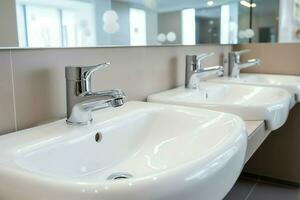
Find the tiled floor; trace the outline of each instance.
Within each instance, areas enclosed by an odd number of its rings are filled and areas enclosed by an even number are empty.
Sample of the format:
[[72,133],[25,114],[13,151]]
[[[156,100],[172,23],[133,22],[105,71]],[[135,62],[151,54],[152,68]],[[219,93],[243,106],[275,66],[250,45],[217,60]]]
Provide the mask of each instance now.
[[244,177],[240,177],[239,179],[233,188],[229,193],[224,199],[225,200],[300,200],[300,188],[292,186],[287,185],[279,184],[272,182],[265,181],[258,179]]

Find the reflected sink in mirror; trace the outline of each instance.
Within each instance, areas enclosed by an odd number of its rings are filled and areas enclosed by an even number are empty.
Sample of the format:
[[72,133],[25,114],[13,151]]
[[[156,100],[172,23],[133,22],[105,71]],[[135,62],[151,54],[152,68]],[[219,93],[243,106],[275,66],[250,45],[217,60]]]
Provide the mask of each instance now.
[[286,121],[288,116],[291,99],[291,95],[286,91],[282,89],[253,86],[226,84],[222,84],[210,82],[200,82],[200,89],[187,89],[182,87],[156,94],[149,96],[147,101],[152,102],[180,105],[203,108],[236,114],[243,118],[245,120],[265,120],[269,129],[274,130],[282,126]]
[[291,109],[295,104],[295,103],[300,101],[300,76],[284,75],[262,74],[248,73],[241,73],[239,78],[224,77],[220,77],[215,79],[209,80],[215,82],[220,82],[238,84],[253,85],[257,85],[267,87],[273,87],[282,88],[288,91],[292,94],[294,100],[291,105]]
[[204,199],[219,200],[223,198],[231,188],[237,179],[243,167],[247,144],[247,136],[243,120],[236,116],[219,112],[184,107],[137,102],[128,102],[122,107],[100,110],[93,113],[94,121],[91,125],[78,127],[67,125],[63,120],[30,129],[17,132],[0,137],[0,199],[21,200],[41,200],[64,200],[68,199],[77,200],[121,200],[163,200],[167,199],[178,200],[191,200]]

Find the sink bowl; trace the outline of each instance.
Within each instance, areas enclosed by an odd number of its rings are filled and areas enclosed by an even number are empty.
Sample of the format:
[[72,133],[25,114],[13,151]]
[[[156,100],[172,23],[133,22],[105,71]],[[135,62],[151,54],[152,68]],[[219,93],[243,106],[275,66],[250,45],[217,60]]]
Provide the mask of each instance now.
[[286,122],[288,115],[291,96],[288,92],[282,89],[253,86],[226,84],[222,84],[210,82],[200,82],[201,87],[197,89],[187,89],[182,87],[156,94],[147,97],[149,102],[155,102],[169,104],[179,105],[202,108],[219,111],[232,113],[240,116],[245,120],[265,120],[269,129],[274,130],[279,128]]
[[247,144],[247,136],[244,123],[238,116],[213,111],[168,105],[137,102],[129,102],[121,107],[97,111],[93,113],[94,120],[91,125],[79,127],[66,125],[65,120],[57,121],[53,123],[17,132],[0,137],[0,199],[11,200],[70,200],[121,200],[164,200],[168,199],[177,200],[195,200],[202,199],[221,200],[231,188],[237,179],[243,167]]
[[211,80],[212,81],[217,82],[221,82],[237,84],[256,85],[268,87],[276,87],[285,89],[289,91],[292,95],[294,97],[291,106],[292,108],[295,104],[295,103],[300,101],[300,76],[279,75],[265,74],[253,74],[241,73],[239,79],[235,78],[227,77],[222,77]]

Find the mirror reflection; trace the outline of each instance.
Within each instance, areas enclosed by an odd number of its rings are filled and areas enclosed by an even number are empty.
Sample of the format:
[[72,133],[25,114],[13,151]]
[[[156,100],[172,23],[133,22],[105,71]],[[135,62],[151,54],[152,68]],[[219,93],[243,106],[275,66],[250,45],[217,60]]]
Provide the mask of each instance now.
[[[233,44],[255,42],[300,42],[300,0],[180,0],[50,0],[0,0],[0,10],[7,9],[1,14],[0,25],[4,26],[8,24],[10,28],[3,28],[0,34],[0,46],[33,47],[75,47],[98,46],[135,46],[158,45],[193,45],[205,43],[214,44]],[[16,13],[7,13],[8,10]]]

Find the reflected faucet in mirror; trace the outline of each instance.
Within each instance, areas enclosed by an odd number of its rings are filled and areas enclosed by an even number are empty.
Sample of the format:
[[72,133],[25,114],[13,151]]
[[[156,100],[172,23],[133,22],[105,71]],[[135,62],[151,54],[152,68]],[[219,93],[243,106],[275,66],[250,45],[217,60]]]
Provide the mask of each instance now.
[[239,78],[240,72],[240,70],[250,67],[258,65],[262,64],[260,59],[251,59],[246,62],[242,63],[241,60],[241,55],[250,52],[250,50],[246,49],[246,50],[231,52],[229,54],[229,76],[235,78]]
[[215,54],[213,53],[204,53],[206,54],[194,55],[187,55],[186,58],[186,65],[185,84],[185,88],[193,89],[197,88],[199,83],[203,78],[213,76],[223,76],[224,74],[224,67],[222,66],[204,67],[202,65],[202,61],[208,57],[209,57]]
[[67,123],[73,125],[86,125],[92,122],[92,110],[103,109],[109,107],[117,107],[123,105],[126,97],[125,93],[121,89],[116,89],[94,92],[92,91],[91,82],[91,77],[94,72],[107,67],[111,64],[109,63],[105,63],[92,66],[69,66],[65,68],[66,84],[67,111]]

